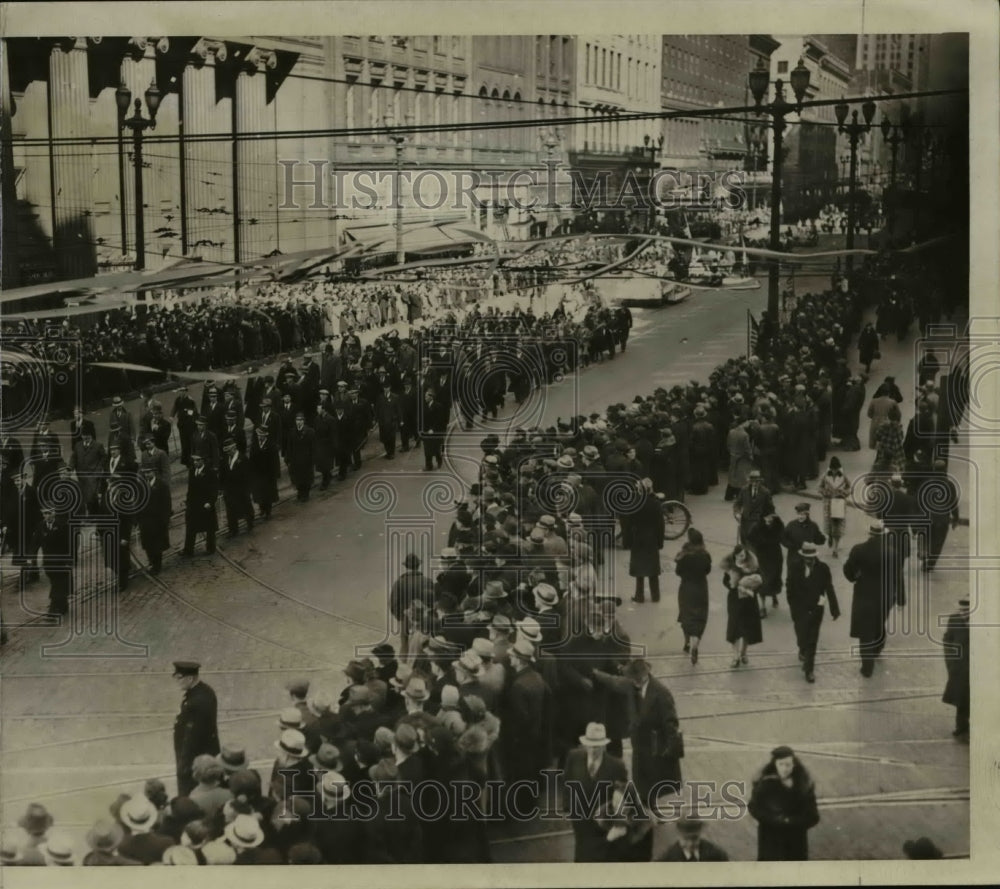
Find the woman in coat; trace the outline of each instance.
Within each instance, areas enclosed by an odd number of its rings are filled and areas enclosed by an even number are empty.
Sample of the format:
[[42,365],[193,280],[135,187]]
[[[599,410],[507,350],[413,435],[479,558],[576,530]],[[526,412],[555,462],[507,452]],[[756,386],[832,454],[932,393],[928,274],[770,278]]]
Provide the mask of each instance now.
[[808,861],[808,830],[818,824],[820,819],[818,811],[814,784],[810,775],[789,746],[779,746],[772,751],[770,762],[764,766],[754,784],[748,808],[751,815],[758,823],[758,861]]
[[901,424],[901,413],[897,404],[892,404],[888,409],[886,420],[878,429],[875,435],[875,449],[876,453],[872,472],[901,472],[905,469],[906,459],[903,446],[904,434]]
[[747,646],[762,643],[762,631],[760,615],[755,594],[762,582],[757,561],[752,553],[742,547],[738,547],[720,564],[724,571],[724,584],[727,589],[727,620],[726,639],[733,647],[732,669],[748,663]]
[[[824,529],[830,544],[832,557],[839,557],[839,542],[843,535],[846,512],[846,501],[850,494],[851,483],[843,472],[839,459],[835,456],[830,459],[829,468],[820,481],[819,494],[823,499]],[[833,500],[844,501],[834,510]],[[839,518],[832,515],[833,511],[839,512]]]
[[635,593],[631,601],[638,603],[644,603],[644,579],[649,578],[650,595],[653,602],[658,602],[660,598],[659,577],[661,570],[659,553],[665,540],[665,524],[661,503],[652,492],[652,482],[648,477],[641,480],[642,502],[637,511],[629,515],[628,532],[630,554],[629,569],[630,576],[635,578]]
[[777,596],[782,592],[782,575],[784,559],[781,541],[784,523],[774,512],[772,507],[771,511],[759,522],[751,528],[747,542],[751,546],[759,564],[762,583],[757,593],[758,603],[761,616],[766,616],[766,598],[771,598],[773,608],[778,608]]
[[709,605],[707,577],[712,568],[711,557],[705,548],[702,533],[691,527],[687,533],[687,541],[675,558],[675,572],[681,579],[678,594],[678,619],[684,634],[684,653],[690,652],[691,663],[696,664],[698,660],[698,646],[707,624]]
[[878,334],[871,323],[867,323],[858,338],[859,363],[865,367],[866,373],[870,373],[870,368],[875,357],[879,350],[880,340]]

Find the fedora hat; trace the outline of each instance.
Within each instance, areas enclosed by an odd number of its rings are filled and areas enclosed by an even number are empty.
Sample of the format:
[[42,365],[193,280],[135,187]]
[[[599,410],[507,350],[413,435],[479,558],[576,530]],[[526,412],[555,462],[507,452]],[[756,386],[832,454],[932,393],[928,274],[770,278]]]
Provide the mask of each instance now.
[[535,646],[526,638],[522,637],[517,639],[510,650],[517,655],[529,661],[533,661],[535,656]]
[[881,520],[875,520],[869,524],[869,535],[881,535],[885,533],[885,526]]
[[536,599],[545,605],[552,606],[558,603],[559,599],[558,593],[555,587],[547,583],[540,583],[534,587],[532,591]]
[[230,773],[246,769],[249,765],[246,752],[243,748],[233,745],[223,745],[216,759],[226,772]]
[[179,845],[170,847],[165,850],[161,859],[161,864],[166,865],[178,866],[185,865],[198,865],[198,861],[197,856],[194,850],[182,845]]
[[45,843],[40,847],[49,861],[55,865],[66,866],[73,864],[74,854],[72,846],[67,837],[60,835],[52,835],[47,838]]
[[430,696],[425,679],[421,676],[417,675],[411,675],[403,689],[404,696],[412,700],[420,702],[426,701]]
[[289,707],[282,710],[279,716],[279,727],[283,729],[301,729],[303,720],[302,713],[298,707]]
[[151,831],[155,825],[157,817],[157,810],[153,803],[143,795],[138,794],[131,797],[122,805],[119,815],[121,821],[134,833],[145,833]]
[[457,663],[465,671],[474,675],[478,675],[482,669],[482,659],[476,652],[470,649],[463,653]]
[[341,757],[340,750],[332,744],[328,743],[322,743],[316,753],[309,757],[311,763],[319,769],[335,769],[340,761]]
[[542,639],[542,632],[538,621],[530,617],[517,621],[516,625],[518,636],[532,643],[536,643]]
[[111,852],[118,847],[124,838],[124,832],[122,828],[117,822],[106,819],[101,819],[96,822],[87,834],[86,840],[91,849],[99,851]]
[[224,833],[225,839],[234,847],[240,849],[256,848],[264,842],[264,834],[258,819],[253,815],[240,814],[236,816],[232,822],[226,826]]
[[300,731],[293,729],[288,729],[282,732],[279,740],[274,743],[275,748],[280,752],[292,757],[303,758],[306,756],[306,743],[304,735]]
[[610,743],[604,724],[592,722],[587,725],[585,734],[579,737],[580,744],[589,747],[605,747]]
[[799,553],[802,557],[809,558],[814,558],[817,556],[818,552],[817,548],[815,544],[807,541],[800,546]]

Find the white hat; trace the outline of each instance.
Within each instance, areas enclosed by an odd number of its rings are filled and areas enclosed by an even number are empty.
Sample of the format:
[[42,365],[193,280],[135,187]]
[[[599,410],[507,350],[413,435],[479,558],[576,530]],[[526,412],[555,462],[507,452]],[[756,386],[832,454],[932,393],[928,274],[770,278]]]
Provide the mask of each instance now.
[[255,816],[240,814],[225,828],[224,833],[225,838],[233,847],[241,849],[255,848],[264,842],[264,834],[260,824]]
[[542,638],[542,634],[540,624],[534,618],[528,617],[516,622],[516,626],[518,635],[527,640],[533,642],[539,642]]
[[68,866],[74,864],[74,853],[73,848],[67,837],[60,834],[49,834],[41,848],[45,855],[47,865]]
[[610,742],[604,724],[592,722],[588,724],[584,735],[580,736],[579,740],[581,745],[591,747],[606,747]]
[[540,583],[534,587],[532,591],[536,599],[545,605],[550,606],[557,604],[559,598],[557,590],[551,584],[545,583]]
[[124,803],[120,809],[119,816],[122,822],[134,833],[147,833],[155,827],[157,815],[157,809],[149,799],[143,794],[136,794]]
[[274,746],[280,752],[292,757],[303,758],[306,756],[306,741],[304,735],[299,731],[295,729],[288,729],[283,731],[279,740],[275,742]]

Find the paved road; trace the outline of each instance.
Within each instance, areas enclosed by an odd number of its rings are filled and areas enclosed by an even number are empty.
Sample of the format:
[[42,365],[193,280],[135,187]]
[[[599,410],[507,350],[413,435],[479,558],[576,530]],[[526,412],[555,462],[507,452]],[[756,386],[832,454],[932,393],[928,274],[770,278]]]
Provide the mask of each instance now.
[[[3,824],[12,824],[29,800],[42,797],[62,823],[85,828],[120,789],[131,790],[153,773],[172,779],[170,728],[178,701],[168,662],[176,656],[198,658],[219,696],[222,741],[242,741],[261,765],[268,764],[285,680],[300,673],[339,691],[344,681],[339,668],[357,651],[380,641],[386,631],[386,592],[406,548],[440,548],[452,513],[448,507],[474,472],[483,430],[537,422],[546,425],[693,378],[704,379],[717,364],[744,351],[746,308],[759,314],[765,293],[696,293],[688,302],[668,309],[638,312],[628,352],[541,392],[519,411],[451,443],[451,473],[423,474],[419,454],[369,462],[355,481],[314,497],[308,505],[286,503],[251,536],[222,542],[223,556],[169,564],[158,584],[139,579],[121,601],[118,636],[146,651],[106,638],[72,639],[72,645],[41,654],[41,646],[67,638],[66,629],[23,630],[4,656]],[[933,627],[958,599],[959,579],[939,570],[928,587],[911,592],[910,633],[893,636],[885,659],[871,681],[860,678],[847,633],[851,589],[831,559],[845,617],[824,627],[815,685],[805,685],[794,654],[794,634],[784,607],[765,620],[763,644],[752,649],[750,667],[730,671],[722,586],[714,582],[708,628],[697,668],[683,658],[669,571],[663,603],[621,607],[622,623],[635,641],[644,645],[676,697],[687,739],[686,779],[747,781],[776,742],[802,750],[825,801],[822,825],[813,832],[814,858],[899,857],[903,838],[931,835],[950,853],[968,850],[968,749],[950,740],[952,710],[939,702],[944,669],[933,635],[916,633],[918,622]],[[563,822],[494,831],[496,860],[565,860],[572,852]],[[689,502],[716,562],[733,543],[734,523],[720,488]],[[754,858],[753,823],[743,818],[713,826],[713,835],[736,858]],[[881,370],[893,366],[905,392],[908,351],[887,343]],[[619,594],[628,601],[627,554],[619,553],[614,562]],[[850,476],[865,470],[870,453],[841,455]],[[846,545],[862,540],[865,522],[851,515]],[[968,551],[968,532],[962,527],[949,538],[949,550]],[[778,509],[787,518],[798,495],[779,494]],[[678,544],[667,544],[662,563],[670,565]],[[657,836],[658,847],[670,841],[669,827]]]

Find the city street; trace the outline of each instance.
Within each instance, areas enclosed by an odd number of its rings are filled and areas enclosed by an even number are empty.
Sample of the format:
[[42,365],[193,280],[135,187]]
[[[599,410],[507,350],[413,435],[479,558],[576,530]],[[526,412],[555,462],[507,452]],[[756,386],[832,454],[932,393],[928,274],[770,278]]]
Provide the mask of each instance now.
[[[171,728],[179,699],[169,661],[183,657],[201,661],[203,678],[218,692],[221,742],[243,744],[257,768],[269,769],[286,680],[301,675],[339,694],[345,662],[387,636],[387,592],[408,549],[439,552],[453,516],[452,504],[476,475],[482,436],[522,425],[548,425],[692,379],[705,380],[715,366],[746,351],[746,309],[759,316],[766,300],[766,287],[750,292],[696,291],[684,304],[656,310],[637,310],[627,351],[536,393],[521,409],[452,436],[445,472],[422,473],[422,453],[399,454],[391,464],[372,454],[359,474],[302,504],[284,499],[270,521],[231,541],[222,536],[218,554],[182,561],[169,554],[160,578],[137,577],[117,605],[118,636],[73,637],[66,628],[21,628],[4,651],[3,824],[13,824],[29,801],[41,801],[80,837],[119,792],[132,792],[154,774],[174,785]],[[844,617],[824,622],[814,685],[806,685],[795,655],[795,640],[785,601],[763,621],[763,644],[751,648],[749,665],[732,671],[725,636],[725,593],[718,570],[710,576],[711,611],[698,665],[690,665],[677,621],[673,559],[681,541],[668,542],[662,552],[664,599],[658,604],[632,605],[627,552],[617,551],[614,567],[620,622],[674,695],[686,739],[685,781],[749,782],[777,743],[793,747],[815,777],[822,821],[809,838],[813,859],[899,858],[903,840],[927,834],[950,856],[968,855],[969,748],[950,738],[954,711],[940,701],[945,675],[938,618],[951,612],[966,589],[964,574],[920,574],[910,560],[909,599],[873,678],[862,678],[848,633],[851,586],[843,577],[841,562],[852,545],[866,538],[867,518],[851,509],[840,561],[821,548],[821,558],[830,564]],[[572,835],[563,821],[491,829],[495,861],[572,860]],[[736,525],[722,485],[687,501],[715,563],[735,544]],[[891,372],[907,397],[913,388],[913,337],[901,344],[886,339],[867,394]],[[755,859],[756,823],[744,816],[711,824],[707,834],[735,859]],[[870,468],[872,453],[866,450],[838,454],[851,481]],[[952,531],[944,554],[968,553],[969,528]],[[965,464],[955,459],[951,468],[963,490],[962,517],[969,516],[969,479],[961,476]],[[788,521],[802,492],[775,495],[778,513]],[[654,856],[675,839],[672,827],[657,827]],[[798,291],[821,290],[828,281],[800,276]],[[174,509],[183,497],[183,483],[174,481]],[[11,593],[5,593],[4,614],[9,621]]]

